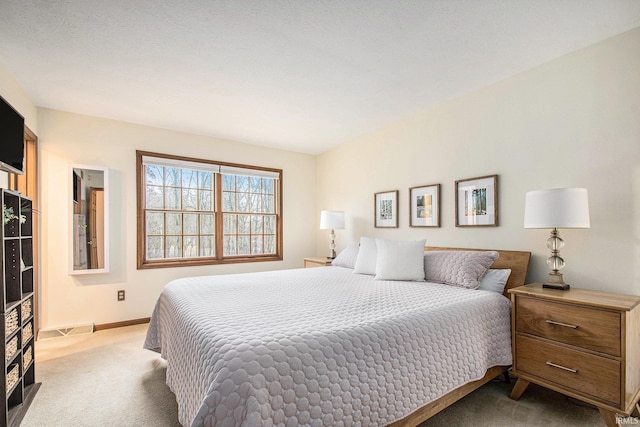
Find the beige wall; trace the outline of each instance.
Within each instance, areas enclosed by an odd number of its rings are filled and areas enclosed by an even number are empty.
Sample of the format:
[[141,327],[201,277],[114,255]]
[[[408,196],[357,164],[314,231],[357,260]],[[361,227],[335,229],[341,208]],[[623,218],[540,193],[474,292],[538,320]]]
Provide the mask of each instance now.
[[[303,267],[302,257],[315,255],[316,208],[315,201],[315,160],[313,156],[263,148],[250,145],[45,109],[39,109],[39,137],[41,148],[42,267],[41,327],[45,329],[91,323],[101,324],[148,317],[162,288],[171,279],[189,276],[220,274]],[[278,262],[140,270],[136,270],[136,194],[135,149],[283,169],[284,261]],[[111,271],[107,274],[83,276],[69,276],[68,271],[70,252],[70,164],[104,166],[109,168],[111,189],[110,206],[110,255]],[[126,301],[117,303],[115,295],[120,288],[126,290]]]
[[[640,294],[640,29],[635,29],[441,106],[339,147],[317,158],[318,209],[339,209],[347,211],[347,230],[337,231],[339,248],[366,235],[399,239],[426,238],[429,245],[529,250],[534,254],[528,280],[543,281],[548,273],[545,262],[548,252],[545,245],[548,230],[523,230],[524,194],[529,190],[560,187],[587,187],[590,199],[591,228],[587,230],[562,230],[567,245],[562,253],[566,261],[565,280],[576,286]],[[499,227],[473,228],[456,228],[454,221],[454,180],[491,174],[499,174]],[[408,216],[408,187],[441,182],[442,228],[410,228]],[[400,229],[374,229],[373,224],[373,192],[400,189]],[[318,231],[317,253],[327,252],[328,232]]]

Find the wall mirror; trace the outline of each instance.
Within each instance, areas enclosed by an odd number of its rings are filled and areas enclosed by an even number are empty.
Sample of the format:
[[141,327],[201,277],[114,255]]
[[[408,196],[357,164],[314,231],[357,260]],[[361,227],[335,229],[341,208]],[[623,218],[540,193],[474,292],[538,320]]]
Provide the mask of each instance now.
[[109,271],[109,202],[109,177],[107,168],[94,166],[72,165],[70,172],[71,240],[71,257],[70,274],[88,274],[105,273]]

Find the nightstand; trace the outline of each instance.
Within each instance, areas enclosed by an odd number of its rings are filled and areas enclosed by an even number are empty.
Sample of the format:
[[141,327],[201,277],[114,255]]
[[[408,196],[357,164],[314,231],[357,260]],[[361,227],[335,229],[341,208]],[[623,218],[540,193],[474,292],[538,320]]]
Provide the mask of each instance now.
[[636,404],[640,398],[640,296],[627,295],[573,288],[567,291],[543,289],[541,284],[531,284],[509,290],[512,302],[512,318],[513,372],[518,378],[510,397],[517,401],[531,382],[597,406],[608,427],[617,427],[616,414],[639,416]]
[[332,261],[331,259],[327,259],[326,257],[312,257],[308,258],[304,258],[304,267],[306,268],[319,267],[330,266]]

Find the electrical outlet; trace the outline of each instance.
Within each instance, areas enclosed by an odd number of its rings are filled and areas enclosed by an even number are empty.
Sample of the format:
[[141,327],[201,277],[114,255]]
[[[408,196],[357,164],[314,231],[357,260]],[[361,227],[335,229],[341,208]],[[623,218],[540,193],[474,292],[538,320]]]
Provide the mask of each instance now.
[[117,300],[120,301],[124,301],[125,299],[125,290],[118,290],[117,295]]

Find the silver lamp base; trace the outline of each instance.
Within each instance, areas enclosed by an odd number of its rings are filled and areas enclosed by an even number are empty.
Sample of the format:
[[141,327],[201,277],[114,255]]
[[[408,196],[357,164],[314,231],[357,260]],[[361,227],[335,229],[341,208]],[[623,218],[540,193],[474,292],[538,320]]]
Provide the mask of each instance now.
[[556,272],[549,273],[549,281],[543,284],[543,288],[553,289],[558,290],[569,290],[571,285],[564,283],[562,273]]

